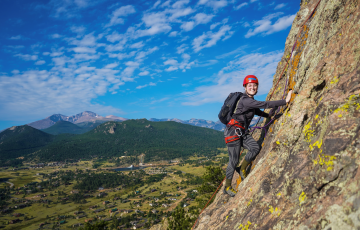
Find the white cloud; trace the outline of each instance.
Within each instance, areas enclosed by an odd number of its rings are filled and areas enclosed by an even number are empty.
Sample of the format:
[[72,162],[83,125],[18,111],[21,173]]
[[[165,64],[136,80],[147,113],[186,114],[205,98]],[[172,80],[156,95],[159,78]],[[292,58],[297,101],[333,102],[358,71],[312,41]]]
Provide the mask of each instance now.
[[153,8],[156,8],[161,2],[161,0],[158,0],[158,2],[157,0],[153,6]]
[[214,33],[211,31],[204,33],[200,36],[196,37],[193,41],[192,45],[195,52],[199,52],[201,49],[211,47],[215,45],[216,45],[217,41],[224,37],[225,38],[232,34],[230,32],[231,27],[227,25],[225,25],[221,27],[218,32]]
[[16,35],[18,36],[13,36],[8,39],[12,40],[20,40],[25,38],[21,35]]
[[49,36],[54,39],[60,38],[63,37],[59,34],[56,33]]
[[54,52],[48,54],[48,52],[45,52],[42,54],[46,55],[50,55],[52,57],[62,56],[63,54],[63,52],[56,51],[52,51]]
[[143,85],[140,85],[136,87],[136,89],[140,89],[144,88],[148,86],[147,84]]
[[120,64],[116,63],[110,63],[112,64],[108,64],[103,68],[108,69],[112,69],[118,66]]
[[250,4],[251,3],[258,1],[259,0],[250,0]]
[[169,35],[169,37],[176,37],[178,33],[177,31],[172,31]]
[[279,4],[273,9],[276,10],[281,9],[285,7],[287,5],[283,3],[280,4]]
[[39,58],[38,57],[37,55],[21,54],[16,54],[13,56],[18,57],[26,61],[35,61]]
[[155,46],[155,47],[152,48],[147,50],[148,51],[142,51],[138,52],[135,58],[137,61],[141,61],[150,54],[158,50],[159,48]]
[[184,53],[186,49],[188,49],[187,45],[183,44],[178,47],[177,48],[177,53],[180,54]]
[[144,76],[149,75],[149,71],[142,71],[144,72],[141,72],[137,75],[141,76]]
[[99,113],[111,114],[116,113],[124,113],[119,109],[97,104],[91,101],[99,96],[105,94],[112,85],[107,79],[112,73],[105,75],[98,76],[95,70],[87,70],[87,76],[82,78],[83,70],[81,74],[76,74],[74,69],[67,70],[59,68],[58,70],[53,70],[49,71],[43,70],[33,70],[27,71],[10,76],[0,76],[0,107],[6,111],[6,113],[0,113],[0,120],[11,120],[24,119],[23,114],[26,114],[26,119],[39,119],[45,115],[50,115],[56,113],[67,114],[72,115],[86,110],[95,111]]
[[124,24],[124,19],[121,17],[125,17],[136,12],[135,8],[131,5],[126,5],[128,6],[123,6],[119,8],[114,11],[113,11],[109,24],[106,26],[111,26],[119,24]]
[[85,32],[86,28],[83,26],[71,26],[70,29],[73,33],[82,34]]
[[79,46],[96,46],[97,44],[97,38],[92,34],[94,33],[91,33],[86,35],[80,40],[75,39],[71,39],[70,44],[76,45]]
[[108,54],[110,58],[118,58],[116,59],[121,60],[135,56],[136,52],[137,51],[133,51],[127,54],[128,53],[112,53]]
[[215,15],[209,15],[202,13],[198,13],[193,17],[191,18],[195,21],[190,21],[184,22],[181,26],[181,28],[185,31],[189,31],[193,29],[196,26],[200,24],[205,24],[209,22],[214,16]]
[[196,67],[205,67],[213,65],[219,62],[217,61],[219,60],[206,60],[208,61],[196,63]]
[[232,55],[242,53],[244,52],[244,48],[246,48],[246,45],[239,47],[234,50],[230,51],[231,52],[226,53],[216,56],[216,59],[222,59]]
[[193,18],[195,19],[197,25],[198,24],[206,24],[211,21],[211,19],[216,15],[208,15],[204,13],[200,13],[196,14]]
[[189,0],[177,0],[172,6],[172,8],[182,8],[189,3]]
[[73,51],[77,53],[96,53],[96,49],[95,48],[83,47],[77,47],[73,48]]
[[186,31],[188,31],[192,30],[195,26],[195,22],[193,21],[188,21],[190,22],[186,22],[181,25],[181,28]]
[[39,61],[35,62],[35,65],[41,65],[45,64],[45,61],[43,60],[37,60]]
[[277,65],[283,55],[283,50],[263,54],[255,52],[238,58],[229,62],[227,66],[220,70],[212,79],[213,84],[210,85],[197,87],[193,92],[184,92],[183,95],[185,101],[181,104],[196,106],[203,104],[217,102],[223,102],[230,92],[237,92],[243,90],[242,83],[243,80],[246,75],[253,74],[257,76],[259,80],[259,95],[266,94],[272,86],[273,76],[276,70]]
[[117,41],[123,40],[127,37],[126,36],[122,34],[118,34],[117,32],[113,32],[111,35],[107,35],[106,38],[109,41],[113,43]]
[[181,72],[186,72],[186,70],[191,68],[191,66],[195,65],[195,61],[191,62],[189,62],[190,58],[190,55],[183,53],[181,56],[183,60],[179,63],[177,60],[173,59],[169,59],[164,62],[164,65],[169,65],[169,66],[165,71],[169,72],[174,71],[179,69],[183,71]]
[[217,26],[221,24],[222,23],[215,23],[210,26],[210,30],[212,30],[217,27]]
[[199,0],[198,4],[201,5],[205,5],[209,7],[213,8],[213,10],[218,10],[216,9],[222,8],[226,6],[227,6],[228,3],[227,0],[217,0],[219,1],[213,0]]
[[140,89],[150,86],[156,86],[156,83],[150,82],[149,84],[141,85],[137,86],[136,89]]
[[133,48],[137,49],[142,48],[144,46],[143,41],[142,41],[135,43],[131,45],[130,44],[130,48]]
[[240,4],[237,6],[233,8],[236,10],[238,10],[242,8],[243,7],[247,6],[248,4],[249,3],[245,2]]
[[76,17],[81,17],[80,11],[92,6],[93,6],[101,2],[102,1],[84,0],[65,0],[67,1],[50,0],[48,4],[44,5],[39,5],[35,8],[40,9],[50,9],[51,11],[51,16],[55,18],[62,19],[66,19]]
[[292,23],[296,15],[296,14],[292,15],[284,16],[278,19],[276,22],[272,24],[271,19],[276,18],[283,13],[278,13],[274,14],[268,15],[262,19],[254,22],[253,25],[257,28],[251,29],[250,28],[245,37],[248,38],[257,34],[268,35],[285,29],[289,27]]

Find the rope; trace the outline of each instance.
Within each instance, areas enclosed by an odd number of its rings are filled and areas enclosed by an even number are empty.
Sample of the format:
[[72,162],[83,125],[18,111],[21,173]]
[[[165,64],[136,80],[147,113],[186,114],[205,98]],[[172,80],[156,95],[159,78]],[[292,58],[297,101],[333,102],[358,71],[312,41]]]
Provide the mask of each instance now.
[[[315,6],[313,10],[309,16],[301,26],[301,28],[295,38],[295,42],[292,48],[292,50],[288,59],[285,66],[284,67],[274,88],[269,98],[269,100],[271,99],[281,79],[281,77],[283,74],[291,58],[294,50],[297,43],[297,39],[299,35],[302,31],[306,23],[312,16],[315,11],[315,10],[321,1],[322,0],[319,0],[317,4]],[[192,228],[190,229],[194,229],[195,226],[199,218],[199,217],[212,199],[222,185],[226,177],[225,177],[216,190],[213,194],[212,196],[205,206],[201,211]],[[265,138],[267,134],[266,127],[270,125],[275,119],[275,115],[274,114],[274,118],[270,120],[267,124],[261,127],[259,127],[257,126],[260,119],[258,121],[255,126],[256,127],[252,127],[252,134],[255,130],[256,129],[263,129],[265,132]],[[285,95],[288,85],[288,78],[286,78],[286,80],[284,92],[282,98],[283,99]],[[279,112],[280,108],[281,107],[279,107],[275,114],[277,114]],[[240,154],[241,157],[241,155],[243,151],[243,149]],[[262,111],[262,116],[264,112],[265,111]]]
[[[319,0],[315,6],[313,10],[309,16],[304,22],[301,26],[301,28],[297,34],[295,38],[295,42],[292,48],[292,50],[288,59],[285,66],[284,67],[274,88],[269,98],[269,100],[271,99],[277,87],[285,70],[288,65],[289,62],[292,57],[293,52],[297,43],[297,39],[299,35],[303,30],[304,26],[308,20],[312,17],[317,7],[321,1],[322,0]],[[261,127],[257,126],[260,119],[258,121],[254,127],[252,127],[252,129],[250,132],[254,133],[255,129],[262,129],[265,131],[265,135],[264,138],[266,137],[267,133],[266,127],[272,123],[275,119],[275,115],[274,114],[274,118],[269,121],[268,124],[265,125]],[[286,80],[284,92],[282,98],[283,99],[285,95],[288,85],[288,78],[286,78]],[[279,107],[275,114],[276,114],[280,111],[280,107]],[[262,116],[264,112],[265,111],[262,111]]]
[[[224,181],[226,178],[227,177],[225,177],[220,184],[216,190],[213,194],[211,198],[209,200],[205,206],[201,211],[192,228],[191,228],[192,230],[195,226],[199,218],[199,217],[207,206],[217,192],[222,185]],[[243,149],[240,154],[240,157],[243,152]]]

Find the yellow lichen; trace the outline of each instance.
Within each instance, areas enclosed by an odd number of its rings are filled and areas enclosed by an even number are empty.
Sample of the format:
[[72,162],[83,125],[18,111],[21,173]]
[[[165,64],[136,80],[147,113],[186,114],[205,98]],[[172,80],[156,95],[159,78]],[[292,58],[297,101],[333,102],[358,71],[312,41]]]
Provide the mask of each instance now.
[[251,200],[247,203],[247,207],[248,205],[249,207],[252,202],[252,199],[250,199]]
[[317,141],[312,145],[315,146],[316,146],[320,149],[322,145],[322,139],[319,141],[321,142]]
[[307,142],[311,142],[311,138],[314,136],[313,132],[314,134],[314,130],[309,129],[311,128],[311,122],[310,122],[306,125],[305,126],[303,131],[305,138],[305,139]]
[[277,195],[277,196],[281,196],[281,195],[280,191]]
[[[347,113],[350,107],[352,107],[356,106],[356,110],[359,110],[360,108],[360,103],[356,102],[356,100],[360,99],[360,94],[358,95],[351,95],[347,101],[344,105],[338,108],[334,111],[334,113],[338,113],[340,112]],[[343,115],[344,114],[339,114],[338,117],[342,117]]]
[[274,210],[272,206],[270,204],[269,208],[270,206],[269,212],[272,213],[274,212]]
[[277,208],[274,209],[270,204],[269,207],[269,211],[272,215],[276,216],[280,216],[281,212],[280,208],[275,207]]
[[339,80],[339,79],[336,75],[330,83],[331,84],[336,84]]
[[302,192],[299,197],[299,202],[301,207],[301,203],[302,204],[306,201],[307,197],[305,193],[303,192]]
[[334,156],[332,156],[321,154],[319,156],[319,161],[315,160],[313,160],[314,166],[318,164],[322,166],[322,165],[326,165],[327,167],[327,171],[331,171],[332,170],[334,165],[334,160],[337,158]]
[[276,144],[280,145],[280,142],[278,141],[276,141]]
[[244,230],[249,230],[249,228],[252,223],[251,223],[249,220],[245,226],[244,226],[241,224],[240,223],[239,229]]
[[315,120],[318,119],[319,115],[316,115]]

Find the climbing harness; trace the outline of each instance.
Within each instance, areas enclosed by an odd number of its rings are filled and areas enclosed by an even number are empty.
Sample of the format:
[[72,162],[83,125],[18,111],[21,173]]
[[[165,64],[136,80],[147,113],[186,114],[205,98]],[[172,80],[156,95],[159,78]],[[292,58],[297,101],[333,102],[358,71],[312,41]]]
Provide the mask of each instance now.
[[[287,61],[285,66],[282,71],[271,95],[270,94],[269,100],[271,99],[279,82],[280,82],[282,76],[292,56],[292,54],[294,50],[297,43],[297,39],[299,35],[302,31],[307,21],[311,18],[315,11],[321,1],[322,0],[319,0],[317,4],[315,6],[313,10],[309,16],[302,25],[301,28],[295,38],[295,44],[293,45],[291,53]],[[259,127],[257,126],[260,120],[260,118],[258,121],[255,126],[256,127],[252,127],[252,133],[257,129],[261,129],[265,130],[265,137],[266,135],[266,128],[274,121],[276,114],[280,111],[280,107],[279,107],[272,120],[270,120],[267,124],[262,127]],[[225,177],[210,199],[205,206],[201,211],[199,215],[200,216],[209,203],[222,185],[226,177]],[[285,93],[286,93],[288,81],[288,78],[286,78],[286,80],[284,92],[282,98],[284,98]],[[199,218],[200,217],[198,217],[195,222],[192,228],[193,230]],[[240,154],[240,157],[243,152],[243,149]]]
[[238,140],[247,133],[245,128],[243,127],[241,123],[240,123],[234,119],[231,119],[227,126],[227,128],[234,127],[234,134],[236,135],[230,135],[232,136],[225,137],[225,142],[226,144],[234,141]]

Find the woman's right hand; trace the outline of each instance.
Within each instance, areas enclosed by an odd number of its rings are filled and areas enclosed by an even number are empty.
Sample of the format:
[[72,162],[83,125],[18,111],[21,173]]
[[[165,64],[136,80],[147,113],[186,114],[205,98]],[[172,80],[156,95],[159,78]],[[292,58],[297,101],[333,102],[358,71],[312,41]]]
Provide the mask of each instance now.
[[291,89],[288,93],[288,94],[285,100],[286,100],[286,103],[289,103],[291,99],[292,91]]

